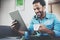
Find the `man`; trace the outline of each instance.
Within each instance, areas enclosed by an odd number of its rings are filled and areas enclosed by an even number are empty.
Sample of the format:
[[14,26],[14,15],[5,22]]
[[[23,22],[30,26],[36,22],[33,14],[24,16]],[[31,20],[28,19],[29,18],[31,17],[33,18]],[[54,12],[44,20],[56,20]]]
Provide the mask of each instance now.
[[[23,36],[25,36],[25,40],[29,40],[30,35],[34,32],[34,26],[32,25],[36,24],[40,24],[39,31],[38,29],[37,36],[39,36],[39,40],[50,40],[52,39],[48,39],[51,37],[53,39],[51,40],[55,40],[54,37],[59,37],[60,35],[60,22],[56,19],[55,15],[52,14],[45,11],[45,7],[46,5],[44,0],[34,0],[33,3],[33,7],[34,11],[36,14],[32,19],[29,27],[27,32],[18,31],[21,33],[22,33],[26,34]],[[35,39],[34,38],[34,40],[35,40]]]

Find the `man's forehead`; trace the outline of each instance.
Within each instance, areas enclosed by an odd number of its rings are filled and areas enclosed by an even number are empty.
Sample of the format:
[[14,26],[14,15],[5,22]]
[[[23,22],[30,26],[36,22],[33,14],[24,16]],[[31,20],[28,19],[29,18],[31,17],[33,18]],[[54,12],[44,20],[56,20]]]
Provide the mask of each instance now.
[[38,2],[39,3],[35,3],[34,2],[33,7],[37,7],[41,6],[42,8],[42,5]]

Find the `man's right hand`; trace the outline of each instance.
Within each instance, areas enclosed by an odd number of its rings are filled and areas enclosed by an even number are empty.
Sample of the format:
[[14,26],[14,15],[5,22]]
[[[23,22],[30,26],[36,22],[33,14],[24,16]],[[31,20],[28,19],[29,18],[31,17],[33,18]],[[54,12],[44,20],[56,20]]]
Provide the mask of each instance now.
[[11,27],[14,29],[19,30],[20,26],[19,22],[16,20],[15,19],[12,23]]
[[17,31],[18,33],[23,34],[26,32],[24,31],[19,30],[20,26],[20,23],[16,20],[15,19],[12,23],[11,28],[12,26],[13,30]]

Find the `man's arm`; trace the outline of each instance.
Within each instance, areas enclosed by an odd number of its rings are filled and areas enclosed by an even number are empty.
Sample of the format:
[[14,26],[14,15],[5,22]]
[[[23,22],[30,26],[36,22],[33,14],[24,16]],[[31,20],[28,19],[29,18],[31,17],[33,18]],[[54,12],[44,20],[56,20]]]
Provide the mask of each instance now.
[[48,33],[49,35],[49,36],[53,37],[54,35],[54,31],[50,30],[45,27],[45,25],[41,24],[39,30],[41,33]]
[[[15,19],[12,23],[11,27],[16,31],[21,34],[24,34],[25,32],[25,31],[23,31],[19,30],[20,26],[18,21],[16,20]],[[26,32],[32,32],[33,30],[33,23],[31,19],[31,22],[29,26],[29,28],[26,28],[29,30],[27,31]]]
[[55,16],[54,19],[54,30],[53,30],[55,34],[56,37],[59,37],[60,35],[60,22]]
[[54,25],[53,23],[54,27],[54,29],[52,30],[47,29],[45,26],[46,25],[41,25],[40,30],[41,32],[45,32],[49,34],[50,36],[54,36],[59,37],[60,35],[60,21],[58,21],[58,18],[57,20],[55,16],[53,17],[54,21]]

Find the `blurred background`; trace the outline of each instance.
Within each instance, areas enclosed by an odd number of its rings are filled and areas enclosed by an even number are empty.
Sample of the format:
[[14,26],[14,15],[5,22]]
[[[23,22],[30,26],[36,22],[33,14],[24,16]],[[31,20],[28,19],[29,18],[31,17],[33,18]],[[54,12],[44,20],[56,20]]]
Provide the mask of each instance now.
[[[33,5],[32,4],[33,0],[24,0],[24,6],[22,10],[20,10],[22,8],[18,8],[16,5],[16,0],[0,0],[0,25],[6,25],[10,26],[12,21],[11,17],[10,17],[9,13],[15,11],[15,10],[19,10],[19,11],[24,21],[27,26],[29,25],[31,19],[35,14],[33,10]],[[50,12],[56,15],[56,16],[60,21],[60,0],[45,0],[46,2],[46,11],[49,12]]]
[[[17,34],[17,32],[14,31],[12,31],[12,29],[10,28],[13,20],[12,20],[11,16],[8,14],[15,11],[18,10],[24,22],[25,22],[26,26],[28,27],[32,17],[36,14],[34,12],[32,3],[34,0],[23,0],[23,3],[22,0],[18,0],[18,1],[21,1],[22,3],[20,4],[20,6],[18,6],[16,4],[17,3],[17,0],[0,0],[0,37],[2,37],[2,36],[8,36],[9,35],[9,36],[12,36],[13,35],[13,36]],[[52,13],[56,15],[57,19],[59,19],[60,20],[60,0],[45,0],[46,3],[46,11]],[[20,39],[16,39],[16,37],[6,37],[6,38],[3,38],[2,39],[0,38],[0,40],[20,40]],[[13,34],[15,34],[13,35]],[[20,36],[20,35],[19,36]]]

